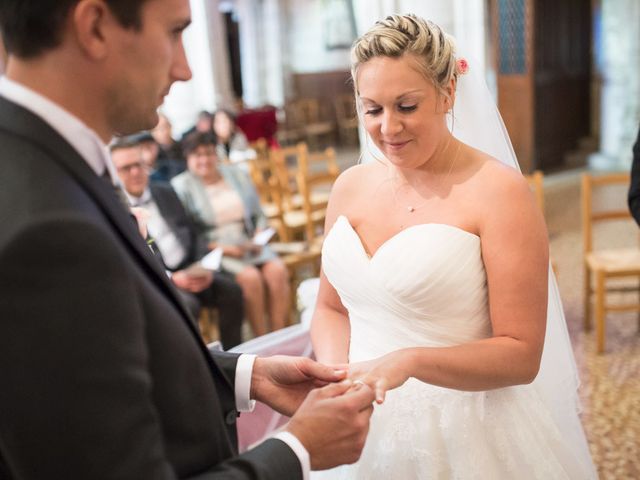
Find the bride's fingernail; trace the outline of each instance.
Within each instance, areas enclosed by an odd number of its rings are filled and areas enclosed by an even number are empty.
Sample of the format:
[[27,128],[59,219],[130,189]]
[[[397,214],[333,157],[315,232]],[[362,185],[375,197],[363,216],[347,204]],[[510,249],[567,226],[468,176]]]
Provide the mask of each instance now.
[[345,370],[335,370],[334,373],[339,376],[344,375],[346,373]]

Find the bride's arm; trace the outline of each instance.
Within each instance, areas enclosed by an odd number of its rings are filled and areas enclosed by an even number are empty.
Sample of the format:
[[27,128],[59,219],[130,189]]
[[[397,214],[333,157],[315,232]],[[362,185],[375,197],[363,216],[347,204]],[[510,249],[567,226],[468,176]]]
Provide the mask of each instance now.
[[398,387],[411,376],[430,384],[461,390],[479,391],[532,382],[537,375],[544,341],[548,287],[548,245],[546,228],[540,211],[535,203],[526,183],[517,172],[505,172],[506,167],[494,165],[481,177],[486,186],[485,195],[478,223],[481,239],[482,255],[487,274],[489,306],[493,337],[452,347],[430,348],[422,347],[399,350],[378,359],[350,367],[350,376],[362,378],[372,386],[379,382],[379,392]]
[[348,364],[348,356],[350,333],[350,325],[346,310],[342,304],[335,290],[321,271],[320,284],[316,306],[311,325],[311,338],[315,356],[319,362],[327,364]]
[[[311,325],[311,338],[315,356],[319,362],[327,364],[348,364],[348,359],[350,335],[350,326],[348,314],[337,293],[321,270],[320,277],[320,285],[315,309]],[[358,172],[362,170],[362,165],[348,169],[340,175],[333,186],[326,213],[324,229],[325,235],[330,231],[339,215],[348,215],[344,208],[354,203],[354,195],[357,191],[353,185],[357,186]]]

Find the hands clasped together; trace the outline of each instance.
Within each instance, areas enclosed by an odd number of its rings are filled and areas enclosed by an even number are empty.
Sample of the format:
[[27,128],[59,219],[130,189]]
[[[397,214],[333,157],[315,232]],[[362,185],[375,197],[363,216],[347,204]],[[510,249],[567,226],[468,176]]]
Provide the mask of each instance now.
[[256,359],[251,384],[251,398],[263,402],[278,412],[292,417],[286,429],[297,437],[310,454],[312,470],[320,470],[357,461],[364,446],[369,427],[369,420],[373,411],[373,402],[382,403],[386,390],[400,385],[405,382],[390,369],[384,357],[368,362],[334,367],[323,365],[307,358],[280,356]]

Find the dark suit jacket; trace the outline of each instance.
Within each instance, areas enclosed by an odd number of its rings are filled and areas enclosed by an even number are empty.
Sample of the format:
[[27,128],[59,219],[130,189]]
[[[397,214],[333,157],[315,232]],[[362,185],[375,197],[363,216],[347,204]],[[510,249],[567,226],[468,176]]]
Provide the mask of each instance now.
[[301,468],[292,450],[279,440],[271,439],[244,455],[236,456],[234,374],[237,357],[229,354],[210,355],[159,262],[154,258],[110,186],[96,175],[71,146],[38,117],[0,97],[0,357],[0,479],[48,479],[301,478]]
[[184,261],[175,270],[181,269],[198,260],[208,253],[207,243],[205,237],[197,235],[197,230],[184,208],[177,195],[170,184],[162,183],[151,183],[149,186],[150,193],[167,225],[174,234],[187,253]]
[[633,159],[631,173],[631,182],[628,197],[628,202],[631,213],[635,220],[640,226],[640,129],[639,129],[637,138],[633,150]]

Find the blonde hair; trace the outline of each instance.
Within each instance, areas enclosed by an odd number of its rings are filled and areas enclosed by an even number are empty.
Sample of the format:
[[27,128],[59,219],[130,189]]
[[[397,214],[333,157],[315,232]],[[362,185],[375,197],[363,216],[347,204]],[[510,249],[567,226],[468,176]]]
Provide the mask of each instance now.
[[354,42],[351,52],[351,71],[355,92],[358,93],[357,73],[359,66],[371,59],[380,56],[399,58],[406,54],[412,54],[417,61],[417,65],[422,74],[433,83],[438,91],[448,97],[447,89],[452,78],[457,79],[455,44],[453,38],[447,34],[436,24],[418,17],[412,14],[392,15],[383,20],[379,21],[368,31]]

